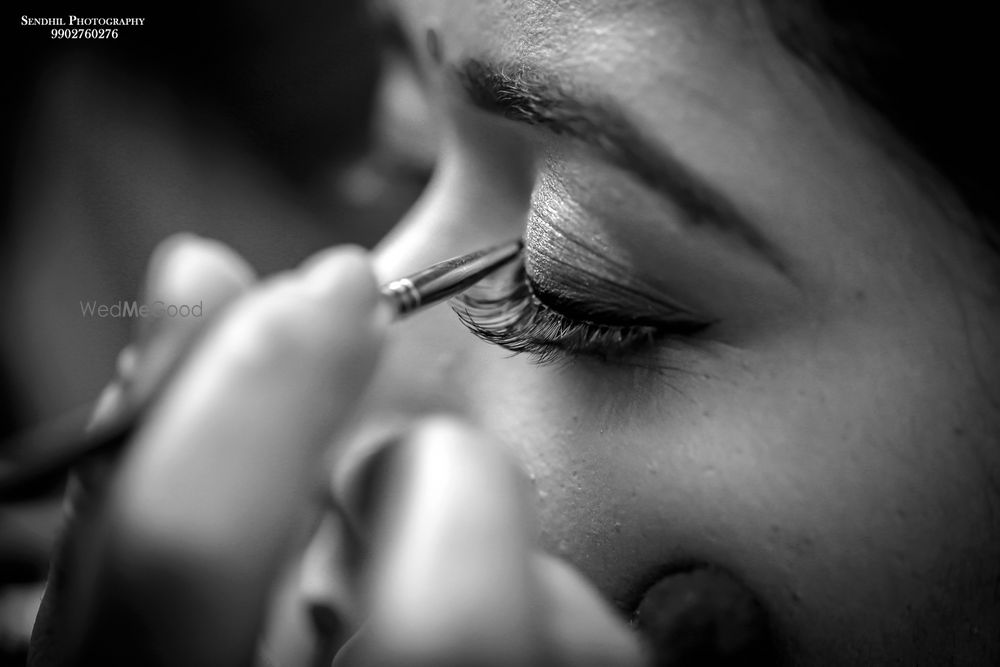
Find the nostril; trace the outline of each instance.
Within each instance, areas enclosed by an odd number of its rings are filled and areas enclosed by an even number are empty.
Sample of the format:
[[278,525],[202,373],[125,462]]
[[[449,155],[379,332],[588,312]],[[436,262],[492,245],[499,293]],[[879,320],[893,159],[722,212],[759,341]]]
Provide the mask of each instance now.
[[316,643],[311,663],[311,667],[329,667],[333,662],[337,653],[348,637],[350,631],[342,615],[332,606],[323,602],[312,602],[307,604],[307,611],[314,634],[316,638]]
[[310,636],[316,660],[308,663],[328,667],[336,651],[354,629],[361,607],[356,589],[356,573],[352,565],[356,548],[347,532],[342,517],[336,514],[329,514],[321,521],[304,554],[297,572],[295,616],[299,619],[299,627]]
[[378,506],[386,491],[385,487],[394,452],[397,451],[400,440],[396,438],[391,438],[383,441],[366,458],[362,468],[355,477],[351,494],[349,512],[356,522],[367,528],[373,525]]
[[685,666],[714,667],[760,667],[780,664],[765,610],[751,591],[731,575],[718,568],[706,566],[664,577],[648,590],[638,607],[633,623],[646,640],[651,654],[653,667],[681,667]]
[[397,446],[402,440],[405,429],[411,422],[392,421],[379,426],[369,425],[350,439],[334,468],[331,489],[333,505],[342,516],[352,536],[361,547],[367,546],[377,507],[385,490],[386,472]]
[[313,601],[308,603],[307,610],[312,628],[320,638],[329,638],[334,639],[342,630],[344,626],[343,620],[341,616],[333,606],[323,601]]

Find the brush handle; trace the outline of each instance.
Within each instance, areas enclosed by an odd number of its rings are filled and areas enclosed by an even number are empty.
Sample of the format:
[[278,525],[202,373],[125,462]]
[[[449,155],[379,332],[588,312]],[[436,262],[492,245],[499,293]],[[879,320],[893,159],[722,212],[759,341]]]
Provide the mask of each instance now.
[[111,452],[120,449],[131,437],[139,420],[140,409],[129,411],[109,422],[88,430],[95,406],[86,405],[26,432],[20,433],[15,439],[4,444],[5,461],[0,464],[0,503],[22,500],[43,495],[56,489],[57,485],[63,482],[68,471],[85,459],[102,452]]

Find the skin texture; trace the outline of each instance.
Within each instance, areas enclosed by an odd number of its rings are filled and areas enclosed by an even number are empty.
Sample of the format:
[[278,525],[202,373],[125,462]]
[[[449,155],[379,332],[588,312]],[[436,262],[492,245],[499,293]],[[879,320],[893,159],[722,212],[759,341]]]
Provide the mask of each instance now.
[[[326,608],[327,645],[351,634],[335,665],[640,665],[637,642],[623,622],[662,576],[692,564],[708,564],[751,592],[768,615],[784,661],[798,665],[992,664],[1000,657],[998,494],[998,321],[994,259],[976,239],[946,187],[896,144],[877,121],[777,47],[760,12],[747,4],[644,1],[575,3],[409,0],[396,7],[413,44],[423,45],[430,27],[438,33],[436,56],[418,55],[428,98],[441,122],[441,160],[425,196],[369,258],[343,249],[260,283],[226,250],[192,241],[161,252],[146,293],[192,302],[209,290],[233,306],[212,313],[204,335],[166,327],[135,347],[98,420],[163,374],[156,351],[188,358],[124,458],[80,496],[34,637],[35,664],[248,664],[263,630],[266,650],[282,664],[311,664],[307,633],[290,619]],[[478,340],[444,306],[386,328],[374,285],[455,255],[524,235],[528,269],[569,300],[585,298],[559,234],[579,236],[622,271],[597,262],[590,268],[648,294],[646,302],[679,302],[715,323],[696,338],[667,338],[628,357],[563,359],[544,366]],[[550,71],[571,90],[610,100],[654,141],[738,206],[768,250],[716,225],[685,222],[677,207],[576,139],[488,115],[465,102],[447,72],[468,57]],[[303,559],[288,559],[304,544],[321,508],[328,513]]]
[[[471,338],[446,310],[428,313],[393,329],[369,415],[456,410],[506,442],[529,471],[545,548],[574,564],[625,611],[662,572],[689,562],[717,563],[744,580],[768,608],[785,651],[795,664],[929,664],[996,659],[998,622],[997,425],[998,366],[996,297],[990,257],[969,232],[943,183],[928,179],[919,162],[890,158],[891,139],[874,119],[775,45],[758,10],[727,3],[709,10],[686,3],[427,2],[397,3],[414,44],[432,27],[441,38],[442,66],[423,56],[427,87],[445,125],[442,163],[425,198],[375,254],[380,279],[549,224],[595,239],[614,257],[628,257],[639,279],[710,313],[720,324],[695,344],[671,344],[636,362],[662,371],[582,360],[540,367]],[[466,105],[447,80],[446,67],[467,58],[520,62],[548,69],[614,99],[654,138],[732,199],[782,255],[780,268],[715,229],[678,229],[657,196],[571,140],[488,116]],[[569,184],[563,192],[545,192],[554,178]]]

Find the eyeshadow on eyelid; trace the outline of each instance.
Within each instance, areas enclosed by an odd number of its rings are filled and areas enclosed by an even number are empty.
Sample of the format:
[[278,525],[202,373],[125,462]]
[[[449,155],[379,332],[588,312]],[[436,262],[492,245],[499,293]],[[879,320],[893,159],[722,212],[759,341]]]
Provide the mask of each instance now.
[[665,318],[676,319],[679,314],[688,314],[694,319],[702,319],[690,308],[669,297],[642,278],[630,264],[626,254],[604,242],[597,236],[585,237],[553,222],[558,213],[545,204],[539,204],[531,216],[525,235],[525,268],[541,300],[567,315],[603,321],[626,320],[630,323],[661,323]]

